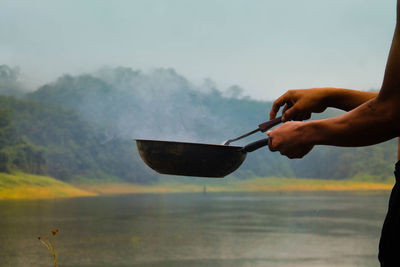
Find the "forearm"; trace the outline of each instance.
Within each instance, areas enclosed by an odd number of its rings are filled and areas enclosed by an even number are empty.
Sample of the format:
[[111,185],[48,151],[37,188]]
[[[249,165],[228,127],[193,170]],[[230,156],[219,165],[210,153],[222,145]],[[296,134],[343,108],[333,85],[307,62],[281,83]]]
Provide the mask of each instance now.
[[283,112],[283,121],[296,120],[305,120],[311,117],[311,113],[319,113],[324,111],[328,107],[332,107],[348,111],[353,109],[371,99],[376,97],[379,94],[375,92],[369,92],[346,89],[326,87],[327,88],[296,89],[290,90],[274,101],[273,105],[270,111],[270,119],[274,119],[279,111],[280,107],[284,106]]
[[[332,98],[327,101],[342,102],[341,107],[345,110],[369,97],[373,98],[365,103],[340,116],[325,120],[310,122],[311,132],[314,132],[314,136],[310,136],[314,144],[320,144],[340,146],[361,146],[370,145],[385,141],[400,135],[399,127],[400,117],[400,53],[400,29],[397,23],[389,55],[382,86],[378,95],[366,94],[369,92],[364,92],[359,94],[355,91],[335,91],[335,94],[330,94]],[[347,104],[343,96],[348,93],[351,99]],[[336,94],[339,99],[334,100]]]
[[[397,24],[385,72],[384,80],[379,94],[377,93],[334,88],[320,88],[300,90],[290,90],[275,101],[270,113],[271,119],[275,117],[280,107],[284,105],[286,109],[283,120],[287,122],[271,131],[267,132],[269,139],[269,147],[271,151],[277,151],[291,158],[300,158],[307,154],[316,145],[353,146],[364,146],[376,144],[390,139],[400,135],[400,29]],[[316,112],[323,112],[328,107],[333,107],[348,111],[347,113],[328,119],[303,122],[289,120],[304,120],[304,116]],[[400,22],[400,6],[398,3],[398,13],[397,21]]]
[[349,111],[376,97],[378,94],[378,92],[370,92],[338,88],[324,88],[325,93],[325,97],[323,98],[325,102],[326,106],[331,107],[337,108],[342,110]]
[[375,98],[340,116],[324,120],[310,121],[303,124],[305,136],[304,137],[312,145],[356,146],[363,146],[376,144],[390,139],[399,136],[399,129],[398,125],[399,119],[399,110],[394,99],[383,101]]

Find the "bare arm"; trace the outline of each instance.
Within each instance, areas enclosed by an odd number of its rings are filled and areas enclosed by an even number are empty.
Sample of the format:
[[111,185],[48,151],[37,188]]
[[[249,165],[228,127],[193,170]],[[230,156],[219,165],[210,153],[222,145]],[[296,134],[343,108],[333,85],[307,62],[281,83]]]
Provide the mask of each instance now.
[[274,151],[278,150],[283,154],[289,157],[302,157],[311,150],[313,146],[319,144],[341,146],[362,146],[375,144],[399,136],[400,132],[399,121],[400,123],[400,32],[399,27],[397,24],[396,27],[385,71],[385,75],[382,87],[377,97],[371,99],[348,112],[340,116],[329,119],[306,122],[288,122],[277,128],[269,133],[270,139],[270,149]]
[[353,110],[340,116],[331,119],[323,120],[314,123],[310,122],[310,127],[322,132],[313,138],[315,143],[322,144],[342,146],[359,146],[375,144],[400,135],[400,120],[400,31],[398,23],[397,23],[385,71],[385,75],[381,89],[377,97],[365,103]]
[[338,88],[314,88],[310,89],[305,89],[289,90],[275,101],[270,112],[270,119],[274,119],[281,106],[286,105],[282,112],[283,113],[284,121],[295,120],[301,120],[308,119],[311,115],[311,113],[316,113],[323,112],[328,107],[332,107],[348,111],[357,107],[367,101],[377,96],[378,92],[369,92]]
[[307,127],[304,138],[308,138],[310,143],[314,145],[318,144],[340,146],[363,146],[375,144],[391,139],[399,135],[399,127],[398,122],[400,118],[399,114],[400,110],[395,105],[394,101],[387,101],[383,102],[378,99],[373,99],[349,112],[337,117],[329,119],[308,122],[300,126],[300,132],[303,127]]
[[333,92],[329,94],[326,99],[327,106],[337,108],[345,111],[349,111],[374,98],[378,95],[378,92],[371,92],[354,90],[346,89],[337,89],[331,91]]

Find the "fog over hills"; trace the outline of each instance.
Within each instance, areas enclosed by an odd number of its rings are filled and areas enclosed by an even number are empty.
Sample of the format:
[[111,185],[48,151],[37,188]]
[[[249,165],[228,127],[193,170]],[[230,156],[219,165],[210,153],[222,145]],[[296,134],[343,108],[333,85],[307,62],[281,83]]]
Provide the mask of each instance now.
[[[127,68],[120,67],[114,69],[104,68],[92,74],[77,76],[64,75],[54,82],[41,87],[35,92],[28,95],[27,99],[58,105],[77,111],[88,121],[104,127],[110,135],[128,138],[139,138],[204,142],[221,142],[232,135],[254,128],[262,121],[267,119],[268,106],[263,103],[246,99],[226,98],[221,91],[217,90],[211,81],[206,81],[202,87],[196,87],[172,69],[157,69],[150,73],[144,73]],[[239,87],[232,87],[238,96]]]
[[[124,170],[122,179],[143,181],[151,172],[137,156],[132,156],[136,149],[132,138],[187,141],[219,144],[229,138],[235,137],[256,128],[258,124],[268,119],[267,115],[271,106],[271,102],[259,101],[243,96],[244,90],[235,85],[225,90],[219,90],[211,80],[205,80],[201,86],[196,86],[172,69],[157,69],[146,73],[126,67],[100,69],[92,73],[79,75],[64,75],[30,93],[24,94],[12,94],[19,96],[26,105],[32,102],[40,102],[41,106],[57,108],[61,114],[65,110],[77,114],[76,119],[87,123],[89,129],[99,142],[88,147],[74,148],[75,153],[85,149],[90,151],[92,166],[80,175],[91,173],[89,177],[95,175],[96,162],[103,156],[114,164],[109,173],[103,168],[102,173],[121,177],[116,170]],[[302,160],[289,160],[278,153],[273,153],[265,149],[250,153],[246,161],[234,175],[243,179],[254,176],[287,176],[334,179],[341,179],[357,176],[373,177],[381,179],[391,175],[396,149],[394,140],[380,145],[364,148],[347,148],[317,147]],[[1,82],[4,77],[0,76],[0,93],[10,95],[13,89]],[[266,136],[259,133],[236,144],[242,145]],[[5,75],[8,80],[17,80],[17,71],[3,65],[14,77]],[[330,110],[319,116],[327,117],[339,114],[334,110]],[[34,138],[27,131],[25,135],[33,142]],[[111,153],[109,144],[118,144]],[[48,164],[51,164],[53,154],[48,154]],[[119,154],[120,145],[124,146],[125,152]],[[38,145],[49,148],[50,146],[42,142]],[[145,176],[135,180],[134,175]],[[79,169],[72,176],[79,176]],[[74,140],[81,139],[78,133]],[[67,125],[60,121],[60,127]],[[135,174],[129,178],[128,172]],[[154,180],[158,175],[148,178]],[[54,142],[50,147],[58,146]],[[128,166],[135,166],[135,171]],[[73,161],[73,156],[68,160]]]

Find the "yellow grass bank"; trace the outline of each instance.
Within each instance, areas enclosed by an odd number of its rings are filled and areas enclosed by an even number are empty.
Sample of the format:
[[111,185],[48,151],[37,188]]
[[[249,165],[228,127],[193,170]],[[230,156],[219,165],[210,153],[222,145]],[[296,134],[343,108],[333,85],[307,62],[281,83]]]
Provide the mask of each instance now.
[[21,173],[5,174],[7,173],[0,173],[0,199],[30,199],[53,198],[80,197],[95,196],[97,193],[86,191],[55,179],[51,177]]
[[365,181],[349,180],[332,180],[312,179],[290,178],[278,178],[275,177],[271,178],[255,178],[250,181],[244,180],[236,183],[247,191],[374,191],[391,190],[393,183],[382,183]]
[[47,176],[43,176],[20,173],[8,174],[0,173],[0,199],[27,199],[50,198],[83,197],[101,195],[135,194],[150,193],[173,193],[196,192],[203,192],[204,188],[208,192],[252,192],[285,191],[380,191],[391,190],[393,183],[382,183],[366,181],[348,180],[332,180],[310,179],[270,177],[262,178],[253,178],[245,180],[239,180],[234,178],[214,179],[179,177],[162,177],[158,183],[150,185],[143,185],[128,183],[106,183],[82,184],[72,185]]
[[88,191],[94,192],[101,195],[118,194],[156,193],[169,193],[192,192],[203,192],[204,188],[209,192],[245,192],[290,191],[382,191],[391,190],[394,184],[386,183],[382,183],[347,180],[331,180],[309,179],[290,178],[269,177],[265,178],[253,178],[245,180],[239,180],[226,178],[224,179],[211,179],[197,178],[195,181],[194,178],[181,178],[176,180],[172,179],[160,179],[160,182],[154,185],[144,185],[119,183],[92,185],[83,186],[82,188]]

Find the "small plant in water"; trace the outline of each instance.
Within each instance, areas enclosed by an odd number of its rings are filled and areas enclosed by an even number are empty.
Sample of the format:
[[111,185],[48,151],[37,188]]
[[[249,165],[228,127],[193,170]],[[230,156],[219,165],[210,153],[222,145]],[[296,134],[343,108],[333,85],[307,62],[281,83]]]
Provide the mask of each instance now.
[[55,247],[55,236],[59,233],[59,229],[52,229],[50,230],[51,234],[51,238],[49,239],[48,235],[43,238],[40,236],[39,235],[38,239],[50,252],[52,256],[54,262],[54,266],[57,267],[58,267],[57,263]]

